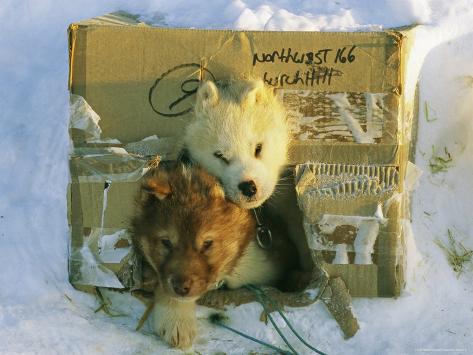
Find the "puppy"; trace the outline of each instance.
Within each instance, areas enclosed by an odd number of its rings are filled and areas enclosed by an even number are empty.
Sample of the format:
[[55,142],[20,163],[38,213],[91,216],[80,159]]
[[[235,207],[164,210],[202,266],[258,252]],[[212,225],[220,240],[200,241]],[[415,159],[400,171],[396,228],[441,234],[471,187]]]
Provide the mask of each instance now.
[[204,81],[198,90],[194,111],[194,120],[187,126],[183,140],[184,155],[190,160],[203,167],[219,179],[224,187],[227,197],[240,206],[247,209],[258,207],[271,196],[278,181],[281,170],[286,163],[289,140],[289,130],[285,110],[282,104],[274,94],[274,90],[265,86],[262,80],[232,80],[216,84],[211,81]]
[[225,199],[224,191],[216,179],[199,167],[183,165],[179,163],[162,163],[159,167],[148,172],[143,179],[138,209],[131,223],[131,229],[135,246],[155,272],[158,281],[155,291],[154,326],[155,332],[173,347],[186,348],[191,346],[196,335],[197,329],[195,311],[195,301],[206,292],[224,283],[230,289],[237,288],[249,283],[255,284],[278,285],[287,271],[296,268],[297,255],[294,247],[282,232],[276,229],[273,230],[270,248],[265,250],[259,246],[256,238],[257,225],[253,211],[243,209]]

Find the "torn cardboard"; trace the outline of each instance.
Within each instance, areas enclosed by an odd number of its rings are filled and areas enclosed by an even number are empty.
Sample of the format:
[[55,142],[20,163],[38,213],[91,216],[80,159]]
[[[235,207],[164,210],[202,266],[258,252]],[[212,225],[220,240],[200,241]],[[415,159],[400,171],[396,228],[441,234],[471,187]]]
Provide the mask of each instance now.
[[324,268],[332,275],[341,275],[353,295],[374,296],[386,296],[399,294],[403,286],[404,279],[397,271],[402,263],[404,254],[401,225],[402,213],[400,199],[402,191],[399,182],[399,172],[396,166],[308,163],[300,165],[296,168],[296,188],[300,208],[303,212],[305,233],[308,239],[309,248],[318,252],[324,263]]
[[[124,201],[133,205],[137,190],[137,182],[146,171],[149,160],[129,155],[123,148],[87,148],[74,150],[70,160],[71,180],[69,191],[69,221],[71,228],[70,281],[76,286],[89,287],[96,286],[116,288],[128,288],[136,286],[140,281],[140,265],[131,247],[131,239],[127,229],[129,217],[117,213],[118,208]],[[121,183],[122,187],[114,188],[116,183]]]
[[[262,78],[267,84],[276,87],[288,112],[293,139],[289,160],[291,166],[313,161],[329,173],[316,173],[310,165],[296,170],[297,196],[303,211],[299,212],[295,203],[285,204],[295,193],[293,184],[272,200],[289,222],[289,228],[302,256],[302,263],[307,270],[322,261],[332,276],[340,276],[347,284],[353,296],[398,296],[403,287],[404,243],[398,222],[406,213],[405,198],[391,199],[396,194],[403,196],[403,186],[412,138],[412,124],[415,120],[414,98],[404,94],[405,66],[415,30],[407,29],[389,31],[342,33],[316,32],[274,32],[176,29],[151,27],[123,14],[113,14],[72,24],[69,29],[70,78],[69,85],[72,94],[81,95],[100,118],[100,122],[85,108],[74,108],[82,116],[71,125],[71,136],[76,150],[71,158],[71,181],[69,197],[69,214],[72,233],[71,280],[76,286],[104,286],[94,279],[75,278],[81,272],[78,258],[101,270],[122,270],[119,265],[134,263],[125,257],[119,261],[110,248],[104,255],[95,244],[108,247],[126,226],[134,207],[133,202],[138,180],[150,157],[158,154],[169,160],[176,156],[176,146],[185,127],[192,118],[192,108],[199,81],[247,77]],[[116,276],[125,289],[139,286],[134,277]],[[383,211],[383,224],[376,217],[378,204],[392,201],[389,211]],[[334,238],[329,249],[320,251],[323,240],[311,237],[314,229],[319,237]],[[352,263],[356,258],[355,243],[362,240],[368,245],[357,258],[365,263]],[[112,181],[107,191],[107,208],[104,210],[104,188],[107,181]],[[333,264],[338,252],[338,259],[351,263]],[[336,238],[353,240],[337,244]],[[369,172],[357,171],[358,167],[366,167]],[[118,250],[116,254],[125,255],[125,250]]]

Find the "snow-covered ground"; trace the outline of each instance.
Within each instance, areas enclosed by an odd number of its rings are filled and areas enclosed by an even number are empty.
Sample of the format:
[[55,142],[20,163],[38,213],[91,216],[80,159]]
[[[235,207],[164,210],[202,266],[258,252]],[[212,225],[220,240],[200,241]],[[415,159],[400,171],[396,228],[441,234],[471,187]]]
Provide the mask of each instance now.
[[[68,181],[68,156],[67,26],[70,22],[119,10],[141,14],[143,20],[180,27],[286,30],[369,30],[416,23],[421,24],[412,65],[420,68],[420,126],[416,163],[425,171],[414,196],[412,234],[409,240],[408,287],[400,299],[358,299],[353,302],[362,329],[352,340],[344,340],[335,322],[320,303],[306,309],[289,311],[288,316],[311,343],[330,354],[356,354],[473,353],[473,271],[471,267],[458,279],[434,239],[446,241],[449,228],[470,249],[473,245],[473,1],[463,0],[442,1],[438,0],[356,0],[298,1],[276,0],[141,1],[139,5],[129,1],[2,0],[0,9],[0,354],[160,354],[173,353],[158,339],[145,331],[135,333],[134,326],[144,307],[136,300],[119,298],[114,303],[114,311],[127,316],[110,317],[101,312],[93,313],[98,304],[93,297],[74,290],[67,282],[68,229],[66,219],[66,188]],[[200,336],[194,348],[202,354],[221,352],[241,354],[264,349],[223,330],[211,327],[202,319]],[[280,343],[273,329],[258,321],[259,305],[251,304],[228,311],[233,326],[260,338]],[[446,173],[431,174],[429,168],[433,147],[440,155],[446,146],[454,159]]]

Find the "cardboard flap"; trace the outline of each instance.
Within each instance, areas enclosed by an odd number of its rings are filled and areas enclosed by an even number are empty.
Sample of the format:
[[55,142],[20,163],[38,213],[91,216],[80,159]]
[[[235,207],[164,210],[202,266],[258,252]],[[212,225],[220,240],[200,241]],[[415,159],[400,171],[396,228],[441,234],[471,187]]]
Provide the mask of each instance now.
[[307,90],[332,93],[343,92],[391,94],[398,95],[400,91],[399,65],[401,53],[400,48],[403,37],[396,31],[339,33],[315,32],[274,32],[178,29],[159,28],[142,25],[135,19],[114,14],[70,25],[70,83],[71,91],[84,97],[102,119],[101,126],[103,137],[114,137],[125,143],[139,140],[151,134],[156,134],[160,137],[179,137],[185,125],[189,122],[199,80],[206,79],[216,80],[234,77],[249,76],[263,78],[268,85],[289,90]]

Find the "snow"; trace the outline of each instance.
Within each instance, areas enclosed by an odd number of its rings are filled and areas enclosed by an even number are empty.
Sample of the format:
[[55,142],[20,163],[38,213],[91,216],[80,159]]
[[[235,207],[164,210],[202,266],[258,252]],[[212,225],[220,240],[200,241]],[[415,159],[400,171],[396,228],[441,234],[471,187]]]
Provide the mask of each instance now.
[[[134,328],[144,308],[137,300],[112,294],[114,317],[95,311],[99,303],[91,296],[74,290],[67,281],[68,231],[66,219],[66,188],[68,181],[68,94],[66,85],[68,76],[66,27],[70,22],[119,10],[138,14],[148,22],[183,27],[276,30],[372,30],[415,23],[422,24],[409,66],[412,71],[420,70],[420,127],[416,162],[424,172],[414,196],[412,233],[408,239],[408,287],[400,299],[355,299],[354,306],[362,327],[355,337],[347,341],[343,339],[336,323],[320,303],[303,310],[289,310],[287,315],[311,343],[331,354],[473,353],[473,274],[471,267],[458,279],[434,239],[446,241],[449,228],[466,247],[473,248],[473,182],[473,2],[468,0],[383,0],[375,3],[367,0],[289,1],[285,0],[183,1],[141,1],[138,5],[128,1],[33,1],[3,0],[0,6],[0,167],[0,263],[0,354],[169,354],[178,352],[168,348],[147,329],[135,333]],[[263,349],[226,331],[207,325],[205,317],[209,310],[200,309],[200,336],[194,348],[204,355],[222,351],[231,354],[242,354]],[[232,326],[254,336],[282,345],[274,330],[258,321],[260,306],[251,304],[228,310]],[[433,145],[441,153],[446,146],[453,158],[452,167],[446,172],[433,175],[428,169]],[[425,105],[434,121],[425,120]],[[405,89],[413,91],[414,85],[412,81]]]

